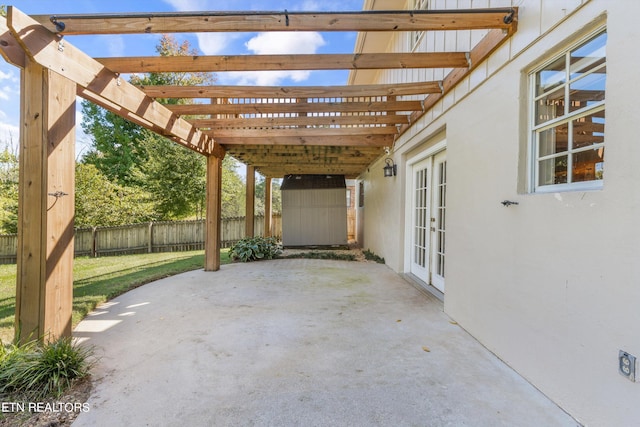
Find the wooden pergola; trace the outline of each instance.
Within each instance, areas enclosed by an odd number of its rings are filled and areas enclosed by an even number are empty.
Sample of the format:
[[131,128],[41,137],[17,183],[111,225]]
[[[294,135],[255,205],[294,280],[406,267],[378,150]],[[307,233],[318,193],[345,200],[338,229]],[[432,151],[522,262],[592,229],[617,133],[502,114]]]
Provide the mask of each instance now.
[[[350,12],[212,12],[73,15],[28,15],[9,5],[7,18],[0,21],[0,52],[6,61],[22,69],[21,98],[19,228],[16,324],[25,337],[30,334],[48,339],[71,334],[76,95],[85,99],[208,157],[205,271],[219,270],[220,244],[221,161],[227,153],[247,164],[249,190],[256,170],[266,177],[268,190],[271,178],[292,174],[337,174],[356,178],[422,116],[517,30],[517,8],[422,11],[399,10]],[[387,53],[382,46],[379,51],[347,54],[207,56],[92,58],[64,39],[70,35],[218,32],[345,31],[370,33],[444,30],[487,30],[485,36],[467,52]],[[120,76],[125,73],[166,72],[209,72],[291,70],[377,70],[393,69],[426,68],[446,69],[444,80],[372,85],[259,87],[255,86],[165,86],[135,87]],[[192,98],[195,103],[184,105],[162,105],[155,98]]]

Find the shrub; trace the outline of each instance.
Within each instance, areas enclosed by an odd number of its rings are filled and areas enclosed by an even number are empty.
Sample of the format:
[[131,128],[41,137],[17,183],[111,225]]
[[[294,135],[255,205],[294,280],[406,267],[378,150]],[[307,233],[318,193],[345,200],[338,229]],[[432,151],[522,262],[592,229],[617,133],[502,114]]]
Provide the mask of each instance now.
[[363,251],[363,254],[366,260],[370,260],[383,264],[385,263],[385,259],[379,256],[367,249]]
[[232,259],[244,262],[254,261],[264,259],[273,259],[282,253],[282,247],[274,237],[252,237],[250,238],[244,238],[231,247],[229,253]]
[[290,254],[283,257],[289,259],[325,259],[332,260],[355,261],[357,257],[353,254],[348,254],[329,252],[320,252],[313,251],[309,252],[306,252]]
[[14,345],[0,349],[0,397],[9,396],[17,396],[29,399],[40,400],[50,397],[59,397],[64,391],[70,387],[73,380],[82,378],[88,375],[91,365],[90,359],[92,352],[91,348],[79,346],[72,339],[64,337],[43,345],[35,341],[20,345]]

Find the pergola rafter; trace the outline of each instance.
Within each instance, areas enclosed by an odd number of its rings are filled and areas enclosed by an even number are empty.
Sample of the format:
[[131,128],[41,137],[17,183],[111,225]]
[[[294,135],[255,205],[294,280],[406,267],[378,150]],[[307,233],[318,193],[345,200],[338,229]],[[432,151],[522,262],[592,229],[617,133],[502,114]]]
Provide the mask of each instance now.
[[321,97],[328,98],[417,95],[442,92],[442,82],[419,82],[417,83],[383,84],[375,85],[320,86],[223,86],[219,85],[203,86],[141,86],[140,88],[149,96],[157,98],[176,98],[180,99],[187,98],[245,98],[249,93],[252,98],[317,98]]
[[374,69],[448,68],[463,68],[469,66],[468,53],[464,52],[437,52],[433,53],[387,53],[365,54],[297,54],[263,55],[188,56],[168,56],[95,58],[111,71],[122,73],[202,72],[257,71],[274,71],[287,70],[300,71]]

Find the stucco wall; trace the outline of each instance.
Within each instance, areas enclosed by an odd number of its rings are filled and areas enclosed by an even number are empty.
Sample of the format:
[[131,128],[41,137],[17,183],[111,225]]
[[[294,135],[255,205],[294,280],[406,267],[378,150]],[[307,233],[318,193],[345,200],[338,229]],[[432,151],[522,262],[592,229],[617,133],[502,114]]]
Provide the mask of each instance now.
[[[636,425],[640,419],[640,382],[633,383],[618,374],[618,351],[622,349],[640,357],[640,224],[640,147],[637,128],[639,85],[635,83],[640,63],[638,52],[640,3],[634,0],[551,1],[526,0],[521,4],[518,34],[397,143],[392,155],[403,171],[412,154],[425,148],[429,137],[446,127],[448,171],[446,313],[578,420],[593,426]],[[526,145],[526,71],[594,26],[594,22],[607,23],[606,164],[602,191],[531,194],[524,192]],[[406,214],[403,172],[395,178],[383,178],[381,162],[365,175],[366,201],[365,239],[398,273],[403,271],[405,224],[395,222]],[[387,81],[403,81],[404,76],[388,74],[380,77]],[[521,204],[505,208],[500,202],[508,198]]]

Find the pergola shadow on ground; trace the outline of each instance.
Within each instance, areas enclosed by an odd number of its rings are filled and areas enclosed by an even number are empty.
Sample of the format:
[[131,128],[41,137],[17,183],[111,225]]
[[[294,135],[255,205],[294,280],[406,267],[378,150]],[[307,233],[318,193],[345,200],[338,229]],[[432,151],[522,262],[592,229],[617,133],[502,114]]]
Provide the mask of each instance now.
[[386,425],[575,426],[576,422],[447,317],[439,300],[414,288],[386,266],[370,262],[352,262],[328,260],[286,259],[223,266],[216,275],[195,271],[164,279],[131,291],[102,306],[80,323],[73,335],[95,346],[99,361],[94,370],[94,389],[88,402],[91,411],[80,414],[73,426],[142,425]]

